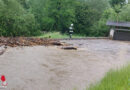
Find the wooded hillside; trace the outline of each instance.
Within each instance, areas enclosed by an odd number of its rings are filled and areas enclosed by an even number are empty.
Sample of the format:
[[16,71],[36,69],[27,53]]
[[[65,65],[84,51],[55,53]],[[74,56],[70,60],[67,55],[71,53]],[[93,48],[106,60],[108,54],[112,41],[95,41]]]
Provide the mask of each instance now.
[[89,36],[107,36],[108,34],[109,27],[106,26],[106,22],[107,20],[118,21],[130,21],[130,4],[128,4],[123,0],[0,0],[0,36],[33,36],[38,35],[42,32],[58,31],[59,32],[63,33],[67,33],[69,29],[68,29],[71,23],[74,23],[74,33],[77,34]]

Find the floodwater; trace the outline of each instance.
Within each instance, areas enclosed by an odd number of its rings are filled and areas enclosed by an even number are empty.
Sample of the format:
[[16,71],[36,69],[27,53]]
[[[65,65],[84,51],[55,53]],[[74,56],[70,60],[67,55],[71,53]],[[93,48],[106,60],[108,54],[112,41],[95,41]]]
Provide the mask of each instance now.
[[68,40],[64,40],[61,42],[66,42],[74,46],[78,47],[78,51],[71,50],[69,51],[60,49],[60,47],[48,47],[42,46],[28,47],[24,47],[8,48],[6,52],[2,55],[0,57],[0,74],[4,74],[6,77],[8,83],[8,87],[4,90],[86,90],[87,87],[91,84],[93,84],[101,80],[107,72],[111,69],[115,69],[125,65],[129,62],[130,62],[130,42],[116,41],[107,40],[103,40],[99,39],[101,40],[72,40],[66,41]]

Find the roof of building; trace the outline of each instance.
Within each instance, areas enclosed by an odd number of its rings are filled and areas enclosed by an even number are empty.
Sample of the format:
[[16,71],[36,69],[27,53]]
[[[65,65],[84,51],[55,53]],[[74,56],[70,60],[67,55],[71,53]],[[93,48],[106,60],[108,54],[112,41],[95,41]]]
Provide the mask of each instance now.
[[111,26],[112,26],[125,27],[130,27],[130,22],[118,22],[108,21],[106,25]]

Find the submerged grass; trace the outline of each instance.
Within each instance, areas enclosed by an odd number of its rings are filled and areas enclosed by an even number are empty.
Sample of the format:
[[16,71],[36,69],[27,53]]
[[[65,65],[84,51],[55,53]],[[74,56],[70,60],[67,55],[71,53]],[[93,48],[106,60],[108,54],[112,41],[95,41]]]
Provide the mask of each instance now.
[[130,90],[130,65],[128,66],[121,69],[122,70],[111,71],[108,73],[107,74],[104,78],[104,79],[100,81],[102,82],[95,84],[97,85],[94,85],[90,86],[90,88],[86,90]]
[[[69,35],[65,34],[61,34],[60,32],[50,32],[42,34],[39,36],[37,37],[43,38],[47,38],[58,39],[69,38]],[[86,36],[77,35],[73,34],[72,37],[73,38],[82,38]]]

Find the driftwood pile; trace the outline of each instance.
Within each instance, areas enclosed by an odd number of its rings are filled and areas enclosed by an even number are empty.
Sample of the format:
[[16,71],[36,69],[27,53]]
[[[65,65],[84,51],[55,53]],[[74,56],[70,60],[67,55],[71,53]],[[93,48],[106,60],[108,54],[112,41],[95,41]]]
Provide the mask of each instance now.
[[17,37],[13,38],[9,37],[10,38],[0,37],[0,46],[4,46],[2,45],[7,46],[13,47],[22,46],[30,46],[43,45],[47,46],[50,45],[56,45],[61,46],[64,45],[57,40],[49,39],[37,38],[23,37]]
[[75,47],[69,47],[68,44],[64,43],[62,43],[58,40],[51,39],[39,38],[24,37],[10,37],[4,38],[6,37],[0,37],[0,55],[2,55],[6,50],[7,46],[13,47],[22,46],[35,46],[40,45],[49,46],[54,45],[59,46],[63,46],[62,49],[67,50],[77,50],[77,48]]

